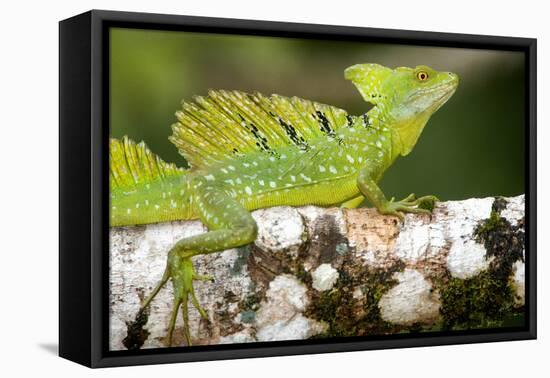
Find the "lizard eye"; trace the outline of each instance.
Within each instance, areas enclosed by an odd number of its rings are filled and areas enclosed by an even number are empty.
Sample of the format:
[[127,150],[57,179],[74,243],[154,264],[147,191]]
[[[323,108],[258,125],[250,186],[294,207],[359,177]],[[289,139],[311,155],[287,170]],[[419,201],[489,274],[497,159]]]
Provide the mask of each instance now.
[[418,71],[416,75],[416,77],[419,81],[423,81],[427,80],[429,76],[427,72],[425,71]]

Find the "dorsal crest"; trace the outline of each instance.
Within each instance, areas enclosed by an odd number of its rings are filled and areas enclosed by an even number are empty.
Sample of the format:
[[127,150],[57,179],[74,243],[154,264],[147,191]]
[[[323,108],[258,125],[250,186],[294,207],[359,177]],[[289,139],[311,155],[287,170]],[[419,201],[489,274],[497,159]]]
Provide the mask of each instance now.
[[290,98],[278,95],[268,97],[258,93],[250,94],[240,91],[210,90],[207,96],[196,96],[193,102],[184,102],[181,110],[176,113],[178,122],[172,125],[173,134],[170,139],[186,159],[193,169],[209,166],[244,154],[256,152],[276,155],[278,147],[293,146],[300,149],[307,149],[309,141],[322,137],[333,136],[339,128],[353,126],[353,118],[342,109],[296,97]]
[[163,180],[170,177],[186,174],[184,169],[178,167],[174,164],[165,162],[159,157],[150,151],[143,141],[137,144],[126,136],[121,139],[117,139],[111,138],[109,147],[110,159],[110,184],[111,192],[118,189],[125,190],[133,190],[136,186]]

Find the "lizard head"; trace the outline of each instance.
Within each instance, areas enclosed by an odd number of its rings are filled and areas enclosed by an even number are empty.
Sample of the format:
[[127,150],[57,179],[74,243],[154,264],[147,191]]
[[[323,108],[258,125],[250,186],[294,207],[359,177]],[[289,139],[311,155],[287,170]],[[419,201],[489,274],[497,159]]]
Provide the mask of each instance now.
[[440,72],[426,66],[418,66],[414,68],[399,67],[394,70],[377,64],[359,64],[346,68],[345,77],[353,82],[365,100],[375,105],[374,111],[379,119],[387,121],[386,125],[395,131],[397,147],[402,155],[408,154],[412,149],[429,118],[452,96],[458,85],[459,80],[456,74],[449,72]]

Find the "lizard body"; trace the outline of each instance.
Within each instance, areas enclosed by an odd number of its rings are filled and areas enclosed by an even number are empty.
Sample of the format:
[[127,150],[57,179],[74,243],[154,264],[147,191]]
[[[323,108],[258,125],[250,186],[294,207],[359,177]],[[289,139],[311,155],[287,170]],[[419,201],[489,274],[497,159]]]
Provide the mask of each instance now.
[[146,307],[164,284],[171,278],[175,289],[174,305],[168,333],[171,338],[177,314],[181,306],[185,325],[186,342],[191,343],[187,317],[187,303],[189,298],[202,316],[208,318],[195,297],[192,281],[211,278],[195,274],[191,260],[192,256],[220,251],[254,242],[258,228],[250,214],[250,210],[281,205],[357,206],[365,197],[382,213],[403,217],[402,212],[428,212],[417,205],[437,200],[433,195],[417,199],[412,195],[401,201],[388,200],[376,184],[398,156],[406,155],[411,151],[430,116],[450,98],[459,83],[456,74],[436,71],[426,66],[391,69],[374,64],[361,64],[347,68],[344,75],[356,85],[364,99],[375,106],[362,116],[353,116],[338,108],[306,100],[275,95],[268,97],[236,91],[210,91],[208,97],[196,97],[194,103],[184,103],[170,138],[192,167],[188,170],[163,162],[142,143],[136,144],[124,136],[123,140],[110,139],[111,226],[144,224],[182,219],[199,219],[210,229],[207,233],[182,239],[169,251],[167,267],[162,279],[141,308]]

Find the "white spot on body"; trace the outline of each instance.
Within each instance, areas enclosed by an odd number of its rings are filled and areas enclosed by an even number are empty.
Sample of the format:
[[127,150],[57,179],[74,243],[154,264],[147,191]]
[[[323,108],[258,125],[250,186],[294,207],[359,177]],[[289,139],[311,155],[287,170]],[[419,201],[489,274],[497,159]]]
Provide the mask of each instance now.
[[310,182],[312,181],[312,179],[304,174],[302,173],[300,173],[300,177],[302,177],[305,181]]

